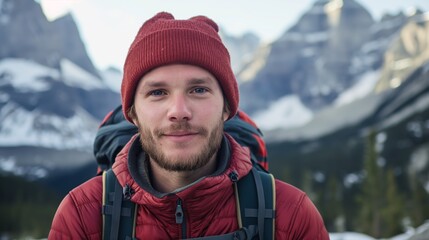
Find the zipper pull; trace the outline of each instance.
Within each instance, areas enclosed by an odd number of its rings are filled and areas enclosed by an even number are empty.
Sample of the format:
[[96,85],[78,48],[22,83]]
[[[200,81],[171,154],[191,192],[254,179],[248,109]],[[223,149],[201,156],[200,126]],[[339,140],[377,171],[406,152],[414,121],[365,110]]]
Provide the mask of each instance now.
[[132,195],[134,194],[134,191],[127,183],[124,188],[123,186],[123,195],[125,200],[130,200]]
[[180,198],[177,200],[176,213],[175,211],[176,223],[178,224],[182,224],[183,222],[183,214],[184,216],[182,206],[182,201]]
[[235,170],[233,171],[229,174],[229,176],[230,180],[234,183],[236,183],[238,180],[238,174]]

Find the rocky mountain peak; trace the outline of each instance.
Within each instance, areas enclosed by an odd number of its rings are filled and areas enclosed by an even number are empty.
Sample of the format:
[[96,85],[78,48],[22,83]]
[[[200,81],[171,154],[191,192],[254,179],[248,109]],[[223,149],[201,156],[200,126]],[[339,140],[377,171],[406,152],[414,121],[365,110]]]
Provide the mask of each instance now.
[[276,41],[270,47],[270,52],[266,57],[264,67],[259,70],[253,78],[241,84],[240,88],[242,95],[242,108],[251,113],[256,110],[265,108],[272,102],[286,95],[294,94],[298,95],[305,105],[311,109],[318,109],[329,104],[343,91],[354,83],[349,68],[352,63],[352,57],[370,37],[372,33],[368,31],[374,23],[372,16],[364,7],[354,0],[331,0],[329,1],[316,1],[310,9],[303,14],[301,18]]
[[250,32],[245,33],[240,36],[232,36],[221,29],[220,30],[220,35],[227,48],[228,48],[231,59],[232,70],[236,73],[242,68],[243,64],[244,65],[253,58],[257,50],[260,43],[260,38],[254,34]]
[[429,16],[424,14],[410,16],[397,35],[393,40],[389,48],[384,55],[384,62],[380,79],[375,90],[379,92],[387,90],[392,88],[396,88],[404,82],[407,77],[419,67],[429,60]]
[[0,7],[0,38],[3,42],[0,46],[0,59],[7,58],[19,58],[31,60],[48,67],[59,68],[62,57],[68,59],[95,76],[99,77],[98,72],[89,58],[72,15],[68,14],[56,20],[51,22],[47,20],[39,4],[32,0],[2,0]]

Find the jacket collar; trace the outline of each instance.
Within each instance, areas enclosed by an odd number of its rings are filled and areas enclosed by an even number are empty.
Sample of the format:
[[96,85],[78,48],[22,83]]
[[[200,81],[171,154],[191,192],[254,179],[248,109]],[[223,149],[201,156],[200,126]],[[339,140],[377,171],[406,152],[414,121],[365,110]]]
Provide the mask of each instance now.
[[130,148],[128,161],[127,162],[129,171],[131,175],[137,184],[143,189],[156,197],[161,198],[167,195],[175,194],[184,190],[194,185],[200,181],[204,178],[213,176],[217,176],[223,173],[227,168],[229,164],[230,156],[230,146],[229,142],[225,136],[224,136],[222,140],[220,149],[217,153],[217,168],[211,175],[203,177],[188,185],[169,193],[162,193],[153,188],[150,179],[150,174],[148,157],[142,148],[140,142],[139,137],[133,142]]
[[[190,198],[190,199],[198,197],[202,194],[212,193],[215,194],[225,188],[230,188],[232,185],[229,175],[234,172],[238,175],[238,179],[246,175],[252,167],[250,156],[249,149],[241,146],[230,136],[226,133],[223,139],[221,147],[217,157],[218,161],[217,169],[212,175],[204,177],[191,184],[172,193],[163,194],[155,190],[151,185],[149,180],[147,167],[145,167],[146,158],[141,146],[138,133],[128,143],[118,155],[112,168],[122,186],[128,185],[132,189],[134,193],[131,200],[140,204],[159,204],[164,201],[168,201],[171,197],[175,198],[179,197],[183,200]],[[144,162],[142,164],[136,162]]]

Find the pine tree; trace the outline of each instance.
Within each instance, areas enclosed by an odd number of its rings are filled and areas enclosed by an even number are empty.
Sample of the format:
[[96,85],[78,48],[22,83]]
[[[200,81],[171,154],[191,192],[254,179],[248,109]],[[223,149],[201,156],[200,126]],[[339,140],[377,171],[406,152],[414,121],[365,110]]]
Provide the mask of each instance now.
[[378,155],[375,148],[375,131],[370,131],[366,141],[364,168],[365,177],[361,187],[361,192],[358,196],[357,202],[360,204],[360,210],[357,221],[357,229],[359,229],[363,232],[376,237],[380,237],[382,233],[382,222],[381,209],[383,205],[382,201],[383,197],[382,171],[377,165],[377,161]]
[[317,203],[318,201],[319,200],[314,191],[313,183],[313,179],[312,172],[308,170],[305,170],[302,175],[302,186],[301,188],[313,202]]
[[386,193],[385,198],[386,196],[385,204],[383,210],[383,220],[385,227],[382,235],[388,236],[392,236],[402,232],[402,227],[401,222],[404,216],[404,211],[405,207],[404,204],[404,200],[402,196],[399,192],[397,187],[397,183],[395,180],[395,176],[392,169],[388,169],[386,177]]
[[338,181],[333,174],[328,179],[324,192],[326,192],[325,197],[323,200],[326,211],[324,218],[327,218],[331,224],[330,226],[332,230],[339,232],[344,230],[344,224],[338,224],[339,220],[344,218],[344,214],[342,200],[342,193],[341,184],[338,184]]
[[411,203],[409,208],[412,222],[413,226],[416,227],[422,224],[425,220],[425,219],[429,218],[429,196],[425,189],[418,179],[416,175],[412,175],[410,178],[411,188],[412,193],[411,194]]

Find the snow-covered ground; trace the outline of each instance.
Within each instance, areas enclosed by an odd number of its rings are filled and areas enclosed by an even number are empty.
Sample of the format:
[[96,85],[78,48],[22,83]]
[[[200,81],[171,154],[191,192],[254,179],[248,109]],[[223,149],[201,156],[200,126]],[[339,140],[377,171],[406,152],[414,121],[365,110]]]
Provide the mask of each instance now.
[[330,240],[375,240],[375,239],[367,235],[359,233],[349,232],[345,232],[341,233],[331,233],[329,234],[330,238]]
[[[429,220],[428,220],[420,226],[416,228],[409,228],[402,234],[397,235],[390,238],[382,239],[383,240],[429,240]],[[330,238],[330,240],[375,240],[377,239],[364,234],[352,232],[344,232],[342,233],[331,233],[329,234]]]

